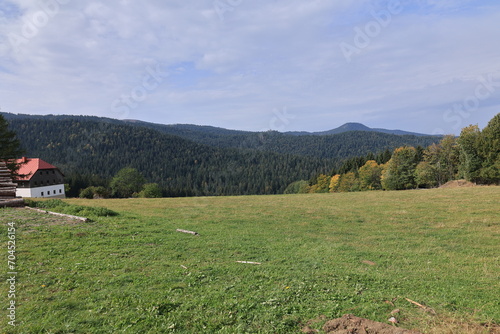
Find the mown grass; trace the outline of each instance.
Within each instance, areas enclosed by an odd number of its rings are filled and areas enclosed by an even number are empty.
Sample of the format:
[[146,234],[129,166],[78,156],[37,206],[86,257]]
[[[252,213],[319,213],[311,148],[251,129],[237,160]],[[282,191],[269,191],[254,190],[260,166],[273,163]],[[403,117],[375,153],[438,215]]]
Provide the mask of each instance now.
[[[18,327],[10,328],[5,317],[1,318],[0,329],[9,333],[295,333],[309,321],[323,315],[330,319],[349,313],[385,323],[394,309],[401,309],[396,315],[401,327],[419,329],[427,333],[454,332],[450,328],[474,328],[463,332],[487,333],[488,329],[480,324],[500,324],[500,252],[499,187],[472,188],[391,192],[165,199],[87,200],[74,199],[65,201],[73,205],[105,207],[119,213],[117,217],[100,217],[90,224],[54,220],[41,214],[10,209],[0,210],[2,246],[6,250],[7,222],[16,221],[18,228]],[[424,311],[404,298],[424,304],[435,312]],[[197,231],[200,236],[178,233],[177,228]],[[320,328],[324,321],[311,321],[311,327]],[[255,261],[262,265],[242,264],[235,261]],[[2,285],[1,296],[7,296],[6,287]],[[6,268],[0,274],[6,276]]]

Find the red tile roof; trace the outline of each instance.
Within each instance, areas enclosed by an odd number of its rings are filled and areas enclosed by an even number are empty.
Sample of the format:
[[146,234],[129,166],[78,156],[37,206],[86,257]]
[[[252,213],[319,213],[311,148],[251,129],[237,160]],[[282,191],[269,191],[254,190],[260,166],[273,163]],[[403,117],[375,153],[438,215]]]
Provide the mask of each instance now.
[[22,159],[17,159],[15,163],[23,163],[17,173],[20,175],[26,175],[23,177],[18,177],[17,180],[22,181],[29,181],[34,174],[39,170],[58,169],[58,168],[38,158],[27,158],[23,157]]

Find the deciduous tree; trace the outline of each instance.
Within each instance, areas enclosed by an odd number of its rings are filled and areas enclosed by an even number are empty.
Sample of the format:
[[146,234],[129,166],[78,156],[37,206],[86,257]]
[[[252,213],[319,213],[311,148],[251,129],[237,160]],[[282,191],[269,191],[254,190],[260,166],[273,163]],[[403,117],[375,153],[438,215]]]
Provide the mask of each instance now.
[[145,179],[140,172],[139,173],[136,169],[127,167],[120,170],[111,181],[110,185],[112,192],[113,196],[124,198],[132,197],[133,194],[141,191],[145,183]]
[[459,150],[456,137],[449,135],[443,138],[439,143],[430,145],[423,153],[424,158],[423,160],[427,164],[420,164],[417,167],[417,173],[418,179],[417,183],[422,182],[418,185],[425,185],[432,186],[437,185],[439,186],[447,182],[456,178],[459,164]]
[[349,172],[347,173],[342,175],[340,178],[338,189],[339,192],[349,192],[360,191],[359,179],[356,176],[354,172]]
[[483,139],[480,149],[483,160],[482,167],[480,173],[481,178],[487,183],[500,183],[500,113],[499,113],[489,121],[488,125],[483,129],[482,134]]
[[315,184],[310,188],[310,192],[315,193],[325,193],[329,192],[330,179],[327,175],[321,174],[317,177],[316,184]]
[[382,168],[377,162],[373,160],[369,160],[360,168],[358,172],[359,176],[361,190],[378,190],[382,188],[381,183]]
[[480,172],[482,165],[482,161],[480,149],[482,138],[481,131],[477,125],[470,125],[470,126],[463,128],[458,139],[459,151],[459,176],[469,181],[476,182],[480,180]]
[[418,151],[413,147],[401,147],[396,149],[388,163],[387,168],[383,174],[382,183],[383,188],[387,190],[399,190],[415,188],[416,187],[415,176],[415,172],[418,162]]
[[336,174],[331,178],[329,188],[329,192],[334,193],[332,192],[337,192],[338,190],[339,183],[340,179],[341,176],[338,174]]
[[422,187],[433,187],[437,186],[438,183],[437,183],[435,175],[435,171],[433,167],[430,163],[426,161],[422,161],[417,165],[415,173],[415,179],[417,186]]

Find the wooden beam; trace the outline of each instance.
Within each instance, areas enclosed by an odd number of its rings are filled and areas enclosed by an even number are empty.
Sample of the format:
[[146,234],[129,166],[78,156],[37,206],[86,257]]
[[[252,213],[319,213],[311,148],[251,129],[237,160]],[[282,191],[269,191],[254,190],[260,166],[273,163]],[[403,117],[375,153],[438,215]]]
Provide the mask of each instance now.
[[86,222],[90,220],[88,218],[71,215],[53,212],[39,209],[36,208],[26,207],[28,209],[42,213],[50,214],[52,215],[79,220]]
[[257,265],[261,265],[261,264],[260,262],[244,261],[236,261],[237,263],[252,264]]
[[23,207],[24,205],[24,200],[22,199],[8,199],[6,200],[0,200],[0,206],[1,208],[8,207]]
[[190,234],[194,235],[199,236],[199,233],[192,231],[180,229],[175,230],[178,232]]
[[12,195],[14,199],[15,198],[16,190],[15,188],[0,188],[0,196],[8,196]]

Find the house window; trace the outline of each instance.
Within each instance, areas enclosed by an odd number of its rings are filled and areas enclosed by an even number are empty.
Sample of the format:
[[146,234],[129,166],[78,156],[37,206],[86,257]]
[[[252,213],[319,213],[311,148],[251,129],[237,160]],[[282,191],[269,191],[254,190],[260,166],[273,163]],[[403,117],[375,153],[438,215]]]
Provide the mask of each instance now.
[[59,193],[62,194],[62,190],[60,189],[59,188]]
[[44,192],[41,192],[41,196],[43,197],[44,196]]

